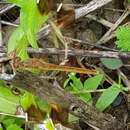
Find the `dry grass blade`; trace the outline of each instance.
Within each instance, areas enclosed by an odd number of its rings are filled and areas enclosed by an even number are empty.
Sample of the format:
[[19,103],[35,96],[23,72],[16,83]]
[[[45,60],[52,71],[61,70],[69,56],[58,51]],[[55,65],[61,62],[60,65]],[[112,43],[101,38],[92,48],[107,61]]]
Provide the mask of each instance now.
[[60,30],[54,23],[50,21],[51,22],[49,22],[56,36],[64,46],[65,48],[65,60],[67,60],[68,56],[68,46],[66,41],[65,41],[63,36]]

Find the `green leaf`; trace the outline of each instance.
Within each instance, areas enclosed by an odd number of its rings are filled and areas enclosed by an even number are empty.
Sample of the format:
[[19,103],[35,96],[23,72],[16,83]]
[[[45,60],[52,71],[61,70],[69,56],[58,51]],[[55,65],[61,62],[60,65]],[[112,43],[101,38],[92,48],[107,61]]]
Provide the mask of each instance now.
[[16,53],[19,58],[20,56],[22,60],[26,60],[28,58],[27,49],[28,44],[26,36],[24,35],[20,41],[18,42],[21,44],[17,44],[16,49]]
[[55,130],[54,124],[53,123],[51,119],[46,119],[44,123],[45,123],[45,130]]
[[103,65],[109,69],[115,70],[116,69],[120,68],[123,64],[121,60],[120,59],[112,58],[101,58],[101,63],[102,61]]
[[21,128],[16,124],[11,124],[8,128],[7,126],[7,130],[24,130]]
[[120,26],[116,31],[116,35],[117,39],[116,43],[117,47],[121,49],[123,51],[130,51],[130,27],[122,26]]
[[36,2],[36,0],[30,0],[26,1],[24,0],[24,5],[21,9],[20,18],[20,23],[22,27],[24,32],[27,36],[27,38],[32,47],[36,48],[38,47],[37,45],[36,38],[36,34],[40,28],[43,23],[48,19],[48,15],[41,15],[38,9]]
[[122,90],[119,86],[118,84],[113,84],[112,86],[107,89],[105,89],[107,90],[103,92],[100,97],[96,103],[96,108],[101,111],[104,111],[115,99]]
[[72,82],[72,86],[77,90],[79,90],[83,89],[83,85],[80,79],[75,76],[76,75],[71,74],[69,76],[70,80],[72,80],[73,84]]
[[37,97],[35,98],[37,99],[35,99],[38,106],[42,112],[46,112],[48,115],[51,111],[51,108],[47,101],[44,100]]
[[86,103],[90,105],[92,105],[93,101],[92,100],[91,93],[87,93],[83,94],[79,94],[79,99],[80,99]]
[[15,119],[13,118],[10,118],[3,120],[3,122],[2,122],[6,128],[12,124],[16,123],[15,122]]
[[[71,82],[69,87],[65,87],[70,89],[67,89],[72,92],[77,92],[77,94],[79,90],[85,91],[88,90],[96,90],[96,89],[100,83],[103,78],[103,75],[101,74],[99,74],[93,77],[89,78],[84,82],[84,87],[83,84],[80,79],[75,76],[75,74],[71,73],[70,75],[69,73],[69,78],[65,81],[65,85],[70,81],[72,80],[72,84]],[[82,93],[78,94],[78,97],[83,101],[86,103],[90,104],[91,106],[92,104],[92,100],[91,93],[85,93],[81,94]]]
[[40,28],[45,22],[48,18],[48,14],[41,15],[41,14],[38,9],[37,5],[36,0],[8,0],[8,1],[16,4],[21,7],[20,14],[20,25],[12,35],[9,40],[8,45],[8,52],[12,52],[12,51],[16,50],[16,54],[23,60],[28,58],[27,49],[27,48],[29,44],[34,48],[38,48],[36,35]]
[[28,42],[27,38],[24,33],[21,27],[19,26],[13,33],[9,39],[8,44],[8,53],[12,52],[12,51],[16,50],[16,52],[17,56],[21,57],[22,60],[24,60],[28,58],[27,51],[27,46],[29,45]]
[[23,96],[21,97],[20,102],[21,105],[24,110],[26,111],[32,106],[30,105],[35,105],[33,106],[37,107],[36,100],[35,102],[35,97],[30,93],[29,92],[25,92]]
[[65,80],[63,86],[65,88],[66,88],[70,80],[70,78],[69,78]]
[[6,83],[4,82],[6,81],[0,80],[0,87],[7,87]]
[[13,94],[12,93],[10,90],[4,87],[0,87],[0,112],[11,114],[15,114],[17,108],[20,104],[19,103],[19,98],[21,97],[17,96],[16,96]]
[[97,88],[100,84],[103,78],[103,74],[100,74],[96,75],[93,77],[88,78],[84,83],[84,89],[87,90],[96,90]]
[[[11,52],[16,49],[16,47],[18,44],[22,44],[20,41],[21,41],[22,38],[23,38],[24,35],[24,33],[21,27],[20,26],[12,33],[11,37],[9,38],[9,41],[8,41],[8,52],[10,53]],[[24,43],[23,43],[24,44]]]
[[[96,90],[98,86],[99,86],[101,81],[102,81],[103,77],[103,75],[101,74],[99,74],[95,76],[87,79],[84,83],[84,87],[83,91],[90,90]],[[80,99],[86,102],[87,103],[92,104],[92,98],[91,93],[88,93],[84,94],[80,94]]]
[[22,119],[15,117],[8,116],[4,116],[3,120],[1,121],[4,125],[6,128],[10,126],[12,124],[16,124],[21,127],[25,122],[24,119]]

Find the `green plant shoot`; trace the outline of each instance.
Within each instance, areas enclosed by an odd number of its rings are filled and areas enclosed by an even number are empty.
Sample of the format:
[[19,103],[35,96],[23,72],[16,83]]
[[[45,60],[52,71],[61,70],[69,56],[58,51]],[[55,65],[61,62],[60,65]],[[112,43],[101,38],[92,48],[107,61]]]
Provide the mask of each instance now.
[[130,27],[123,26],[119,27],[116,31],[116,35],[117,39],[116,43],[117,47],[121,49],[123,51],[130,51]]
[[[88,91],[92,91],[95,92],[95,91],[98,87],[103,79],[104,76],[102,74],[98,74],[93,77],[91,77],[87,79],[86,79],[84,83],[81,82],[79,78],[78,78],[73,74],[69,74],[69,78],[66,80],[64,85],[65,89],[76,95],[77,97],[86,103],[92,105],[93,101],[92,97],[91,92]],[[121,92],[124,90],[124,87],[120,84],[115,83],[113,84],[109,87],[107,89],[103,89],[103,90],[100,96],[96,102],[96,106],[95,107],[100,111],[104,111],[116,98],[119,94]]]
[[41,27],[45,22],[48,18],[48,14],[44,14],[42,15],[39,11],[37,5],[36,0],[9,0],[7,1],[15,4],[20,7],[20,24],[16,30],[13,33],[9,39],[8,44],[8,51],[9,53],[15,50],[18,57],[19,57],[24,60],[24,59],[28,58],[27,49],[28,45],[30,45],[34,48],[38,48],[36,35],[39,30]]
[[[97,88],[100,84],[103,78],[103,75],[102,74],[98,74],[95,76],[87,79],[84,83],[84,85],[80,80],[80,79],[76,77],[72,72],[70,75],[69,73],[69,77],[65,82],[64,86],[67,86],[67,84],[69,81],[73,81],[70,83],[70,86],[66,87],[66,91],[68,88],[70,92],[71,90],[72,94],[73,92],[77,95],[78,95],[79,98],[85,102],[90,104],[91,106],[93,102],[92,100],[91,93],[84,93],[85,91],[89,90],[93,90],[93,91],[97,89]],[[83,93],[79,93],[81,90]]]

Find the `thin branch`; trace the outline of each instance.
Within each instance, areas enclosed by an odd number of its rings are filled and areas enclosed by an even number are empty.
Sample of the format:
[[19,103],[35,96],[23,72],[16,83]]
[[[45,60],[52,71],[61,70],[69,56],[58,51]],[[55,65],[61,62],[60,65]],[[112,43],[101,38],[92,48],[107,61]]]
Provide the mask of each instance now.
[[130,89],[130,82],[126,75],[125,75],[119,68],[118,73],[121,77],[124,83],[128,89],[129,91]]
[[69,92],[76,95],[89,93],[98,93],[96,92],[100,93],[106,91],[106,89],[99,89],[95,90],[86,90],[75,92]]
[[123,21],[130,13],[129,9],[127,8],[124,12],[116,22],[104,35],[97,43],[94,44],[101,44],[105,43],[109,40],[111,40],[108,38],[112,38],[109,36],[114,35],[112,33],[116,30],[114,29],[118,29],[117,28]]
[[[2,32],[2,25],[0,21],[0,44],[1,48],[3,45]],[[0,20],[1,22],[1,18],[0,16]]]
[[86,5],[77,9],[75,9],[75,19],[78,19],[90,13],[91,12],[92,12],[97,9],[111,2],[113,0],[93,0],[91,1]]
[[[73,49],[72,49],[69,49],[68,52],[68,56],[77,56],[88,57],[103,58],[103,57],[110,58],[125,58],[130,59],[130,53],[120,52],[103,51],[89,50]],[[28,48],[28,53],[32,54],[47,55],[64,55],[65,51],[64,53],[64,50],[56,48],[48,48],[44,49],[40,48],[36,50],[37,49]]]
[[124,10],[120,9],[107,8],[106,7],[103,9],[108,10],[114,12],[124,12]]
[[25,119],[25,115],[14,115],[6,113],[4,113],[0,112],[0,115],[8,116],[13,117],[24,119]]
[[4,8],[0,10],[0,15],[2,15],[2,14],[7,12],[9,10],[15,7],[17,5],[11,4],[10,6],[10,4],[4,7]]
[[73,42],[77,42],[83,45],[88,45],[92,47],[94,47],[105,50],[112,51],[118,51],[118,50],[111,48],[100,45],[97,45],[93,43],[88,42],[90,41],[84,40],[86,41],[82,40],[73,38],[64,36],[64,38],[68,40],[69,41]]
[[7,21],[1,20],[0,23],[6,25],[17,27],[20,26],[14,23],[13,23]]
[[113,25],[114,24],[102,18],[98,18],[98,16],[93,15],[89,14],[89,15],[84,16],[88,18],[96,21],[107,27],[111,28]]

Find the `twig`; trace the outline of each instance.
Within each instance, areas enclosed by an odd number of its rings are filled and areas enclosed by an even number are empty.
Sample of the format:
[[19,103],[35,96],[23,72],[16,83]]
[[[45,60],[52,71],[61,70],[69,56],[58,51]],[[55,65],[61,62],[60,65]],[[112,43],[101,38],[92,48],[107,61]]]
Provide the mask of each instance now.
[[79,9],[75,9],[75,19],[78,19],[84,16],[97,9],[111,2],[113,0],[93,0],[89,2],[86,6],[78,8]]
[[2,15],[2,14],[7,12],[9,10],[15,7],[15,5],[13,4],[10,5],[10,4],[6,6],[1,10],[0,11],[0,15]]
[[94,92],[98,93],[96,92],[100,93],[98,92],[103,92],[107,89],[99,89],[95,90],[87,90],[75,92],[69,92],[76,95],[89,93],[96,93]]
[[59,31],[59,27],[58,29],[57,27],[53,22],[49,21],[50,24],[54,32],[57,37],[61,42],[64,46],[65,48],[65,58],[63,62],[61,63],[65,63],[67,61],[68,57],[68,45],[66,44],[68,44],[65,40],[60,30]]
[[[76,7],[83,7],[85,5],[81,4],[70,4],[64,3],[65,6],[69,6],[73,7],[71,6]],[[57,4],[57,6],[61,5],[59,4],[61,3]]]
[[106,20],[102,18],[98,18],[98,16],[93,15],[89,14],[89,15],[84,16],[88,18],[96,21],[107,27],[111,28],[113,25],[113,23],[109,22]]
[[25,119],[25,116],[23,115],[14,115],[6,113],[4,113],[0,112],[0,115],[4,115],[14,117],[18,118]]
[[124,10],[119,9],[107,8],[103,8],[106,10],[117,12],[124,12]]
[[87,45],[101,49],[111,51],[118,51],[118,50],[106,47],[101,45],[97,45],[93,43],[89,43],[89,41],[85,41],[78,39],[73,38],[64,36],[64,38],[68,40],[73,42],[77,42],[83,45]]
[[129,80],[123,72],[122,72],[119,68],[118,73],[121,77],[124,83],[129,90],[130,90],[130,81]]
[[0,23],[6,25],[17,27],[20,26],[14,23],[13,23],[7,21],[1,20]]
[[107,38],[111,36],[111,35],[115,30],[122,22],[130,13],[129,9],[127,8],[124,12],[116,22],[104,35],[97,43],[94,44],[100,44],[105,43],[109,40],[111,39]]
[[[0,21],[0,44],[1,48],[3,45],[2,32],[2,26]],[[1,18],[0,16],[0,20],[1,22]]]
[[[125,58],[129,59],[130,57],[130,53],[120,52],[103,51],[87,50],[73,49],[69,49],[68,52],[68,56],[76,56],[89,57],[93,57],[98,58],[96,57],[100,58],[102,57],[111,58]],[[40,48],[36,50],[37,49],[28,48],[28,53],[33,54],[33,53],[41,55],[64,55],[65,51],[61,49],[55,48],[48,48],[44,49]]]

